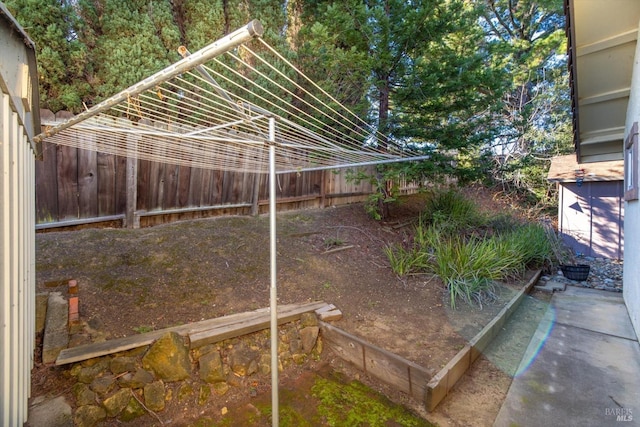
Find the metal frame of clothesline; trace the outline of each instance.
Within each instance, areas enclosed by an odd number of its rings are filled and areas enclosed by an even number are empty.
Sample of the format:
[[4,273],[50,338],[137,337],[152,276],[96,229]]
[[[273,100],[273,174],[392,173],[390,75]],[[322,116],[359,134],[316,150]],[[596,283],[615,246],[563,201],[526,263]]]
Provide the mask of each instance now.
[[[279,423],[276,226],[276,174],[290,172],[351,167],[426,159],[426,157],[389,142],[364,121],[348,110],[261,39],[263,28],[259,21],[254,21],[194,53],[181,46],[179,51],[183,59],[68,120],[46,130],[34,139],[38,142],[45,139],[49,142],[146,160],[220,170],[240,170],[269,174],[271,360],[273,426]],[[305,86],[281,71],[273,62],[278,62],[294,72]],[[246,45],[254,40],[258,48],[252,49]]]

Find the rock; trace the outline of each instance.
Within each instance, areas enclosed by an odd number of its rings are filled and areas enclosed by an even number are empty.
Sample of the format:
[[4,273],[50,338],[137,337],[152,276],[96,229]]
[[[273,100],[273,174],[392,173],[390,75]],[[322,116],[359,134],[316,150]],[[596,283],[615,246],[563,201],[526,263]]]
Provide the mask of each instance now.
[[263,375],[269,375],[271,371],[271,355],[269,354],[262,354],[258,362],[258,372]]
[[52,399],[47,399],[43,396],[39,396],[34,398],[29,407],[29,415],[25,427],[73,427],[73,419],[71,406],[69,405],[64,396],[59,396]]
[[304,328],[300,332],[300,338],[302,349],[305,354],[309,354],[313,349],[315,347],[316,343],[319,333],[319,326],[309,326]]
[[134,389],[141,388],[155,380],[153,374],[146,370],[141,368],[136,370],[134,374],[129,373],[125,374],[118,379],[118,383],[121,387],[130,388]]
[[101,407],[94,405],[85,405],[77,408],[74,415],[74,425],[77,427],[93,427],[99,422],[106,418],[106,411]]
[[318,326],[318,319],[315,313],[303,313],[300,320],[301,326],[302,328],[309,327]]
[[214,351],[200,356],[199,363],[200,379],[206,382],[211,383],[220,382],[225,380],[225,376],[223,366],[222,359],[218,351]]
[[228,358],[231,369],[234,373],[240,376],[247,376],[257,372],[257,360],[259,356],[258,352],[252,349],[248,348],[244,344],[239,344],[230,350]]
[[153,344],[142,360],[143,367],[155,373],[161,379],[168,381],[178,381],[186,379],[190,377],[191,365],[188,346],[186,346],[182,337],[174,331],[166,334]]
[[128,404],[131,397],[131,389],[127,388],[122,388],[110,396],[104,399],[102,404],[105,409],[106,413],[108,417],[115,417],[119,415],[124,409]]
[[76,406],[81,406],[95,404],[96,402],[96,393],[90,389],[88,385],[80,382],[73,385],[72,391],[76,401]]
[[81,368],[77,371],[77,375],[78,381],[87,384],[91,384],[95,378],[99,376],[105,372],[108,366],[108,360],[102,360],[102,361],[91,366],[86,366]]
[[233,373],[235,372],[229,372],[226,378],[226,382],[229,386],[238,387],[242,387],[244,383],[243,381],[243,377],[239,376],[240,375]]
[[131,397],[127,405],[121,413],[119,418],[121,421],[128,422],[140,417],[146,414],[144,407],[138,401],[135,397]]
[[110,370],[114,375],[118,375],[127,372],[134,372],[136,369],[136,357],[115,357],[110,362]]
[[221,396],[227,393],[230,388],[228,384],[225,382],[217,382],[219,383],[215,383],[212,385],[214,393],[217,395]]
[[289,343],[289,350],[291,354],[296,354],[302,351],[302,344],[300,339],[291,339]]
[[93,380],[90,385],[91,390],[92,390],[96,393],[103,395],[111,391],[116,383],[115,378],[110,374],[106,374],[106,375],[98,377]]
[[150,410],[155,411],[160,411],[164,409],[165,405],[165,389],[163,381],[159,380],[145,386],[144,389],[144,394],[145,404]]
[[313,351],[316,356],[318,356],[322,354],[323,350],[323,341],[320,335],[318,337],[316,340],[316,344]]
[[198,360],[203,356],[210,353],[218,350],[217,346],[216,346],[212,344],[208,344],[208,345],[203,346],[192,350],[192,353],[194,360]]

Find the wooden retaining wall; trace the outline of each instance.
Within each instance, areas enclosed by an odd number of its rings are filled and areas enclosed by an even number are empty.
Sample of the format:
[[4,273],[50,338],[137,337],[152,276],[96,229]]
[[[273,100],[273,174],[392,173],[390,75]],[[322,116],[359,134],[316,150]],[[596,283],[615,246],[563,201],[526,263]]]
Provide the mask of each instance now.
[[424,402],[425,408],[431,412],[444,399],[496,336],[512,314],[516,311],[522,300],[530,291],[540,277],[541,271],[537,271],[529,281],[487,325],[434,376],[430,375],[427,369],[397,355],[381,348],[324,322],[320,322],[322,335],[326,342],[328,347],[343,359],[364,372],[409,395],[420,402]]

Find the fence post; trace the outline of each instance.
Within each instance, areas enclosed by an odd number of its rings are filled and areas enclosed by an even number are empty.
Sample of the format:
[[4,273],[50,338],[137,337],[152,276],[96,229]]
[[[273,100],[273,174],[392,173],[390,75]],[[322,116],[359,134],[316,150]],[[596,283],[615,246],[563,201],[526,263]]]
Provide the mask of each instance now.
[[253,186],[253,190],[251,204],[251,216],[255,216],[259,215],[259,199],[260,189],[261,173],[255,173],[254,176]]
[[134,135],[127,135],[127,151],[126,176],[126,192],[127,196],[126,205],[126,216],[125,220],[127,228],[139,228],[139,219],[135,214],[137,203],[137,186],[138,164],[136,153],[137,154],[138,136]]

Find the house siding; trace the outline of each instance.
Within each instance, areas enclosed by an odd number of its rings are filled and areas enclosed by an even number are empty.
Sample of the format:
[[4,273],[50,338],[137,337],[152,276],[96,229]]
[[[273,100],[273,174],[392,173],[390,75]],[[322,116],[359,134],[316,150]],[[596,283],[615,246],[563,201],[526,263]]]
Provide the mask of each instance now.
[[40,127],[37,96],[37,74],[35,70],[35,50],[33,44],[0,2],[0,96],[0,313],[0,426],[19,426],[27,422],[35,342],[35,157],[37,150],[31,139]]
[[[625,218],[624,231],[627,238],[625,251],[627,255],[624,260],[623,271],[624,300],[637,335],[640,339],[640,200],[625,201]],[[640,43],[637,43],[636,48],[634,66],[631,83],[630,98],[627,110],[625,130],[625,135],[628,135],[634,123],[640,121]],[[637,156],[634,162],[639,163]],[[640,40],[640,31],[638,36]]]

